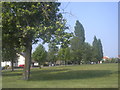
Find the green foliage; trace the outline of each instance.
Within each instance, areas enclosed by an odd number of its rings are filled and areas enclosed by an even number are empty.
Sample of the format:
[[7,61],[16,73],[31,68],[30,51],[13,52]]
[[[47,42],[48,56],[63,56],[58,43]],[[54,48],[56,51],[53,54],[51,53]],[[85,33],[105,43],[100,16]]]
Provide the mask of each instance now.
[[92,54],[93,50],[92,52],[92,46],[88,43],[84,43],[84,48],[82,56],[82,61],[85,63],[90,63],[92,60],[92,56],[93,52]]
[[74,36],[72,37],[74,38],[72,38],[70,43],[72,51],[73,50],[81,49],[80,48],[81,44],[80,43],[80,39],[78,37]]
[[59,9],[60,3],[56,2],[3,2],[3,8],[2,6],[3,11],[2,15],[3,31],[3,44],[7,44],[7,45],[11,43],[15,43],[15,46],[12,47],[22,48],[23,52],[25,50],[24,46],[27,47],[26,45],[32,40],[32,42],[33,44],[38,42],[39,38],[41,38],[45,44],[46,41],[47,42],[54,42],[57,44],[62,44],[60,45],[65,46],[69,43],[69,39],[71,36],[71,34],[64,32],[66,28],[67,29],[69,28],[65,26],[66,22],[65,18],[64,20],[61,13],[59,13]]
[[84,29],[82,24],[81,24],[77,19],[76,24],[74,28],[75,28],[74,34],[75,32],[75,36],[79,38],[80,39],[80,43],[84,43],[85,41],[85,34]]
[[103,52],[101,40],[96,38],[96,36],[94,36],[93,47],[93,61],[97,62],[101,60],[102,60],[103,56]]
[[38,63],[42,63],[46,61],[47,52],[45,50],[44,46],[41,44],[39,44],[37,48],[35,50],[32,55],[33,60],[37,61]]
[[13,59],[13,61],[17,60],[18,56],[16,50],[9,47],[5,48],[3,48],[2,53],[2,61],[12,61]]
[[[74,34],[75,32],[75,36],[73,36],[73,38],[71,40],[71,47],[72,59],[73,61],[77,61],[78,64],[80,64],[82,60],[84,48],[85,38],[84,29],[81,23],[80,23],[77,19],[76,24],[74,28],[75,28]],[[84,53],[85,53],[85,52],[84,51]]]
[[100,39],[98,39],[99,52],[100,59],[104,58],[103,57],[103,49],[102,44]]
[[[54,42],[63,46],[65,46],[69,43],[69,39],[71,36],[71,34],[64,32],[64,31],[69,28],[65,26],[66,22],[67,21],[63,19],[62,15],[59,11],[59,9],[60,3],[56,2],[3,2],[2,12],[3,34],[3,39],[6,45],[10,45],[12,42],[13,39],[15,46],[12,47],[16,48],[20,48],[17,50],[24,51],[26,54],[25,59],[25,73],[28,73],[23,75],[28,75],[28,74],[30,71],[31,53],[32,48],[32,44],[37,43],[41,38],[43,41],[43,43],[48,42]],[[11,40],[10,37],[14,38]],[[29,76],[24,77],[27,78],[25,77],[29,78]],[[6,39],[7,37],[8,39]],[[9,40],[9,43],[8,41]]]
[[69,47],[65,48],[60,47],[62,48],[59,49],[58,56],[58,60],[66,61],[65,62],[66,65],[67,63],[67,62],[71,60],[71,56],[70,49]]
[[[13,30],[14,27],[14,31],[17,38],[19,38],[21,45],[26,45],[26,41],[29,41],[29,39],[32,39],[34,44],[35,43],[39,40],[37,39],[40,38],[47,42],[51,39],[52,34],[56,33],[54,32],[56,31],[60,31],[64,28],[62,24],[62,17],[61,13],[58,13],[59,9],[58,10],[58,6],[60,6],[60,3],[52,2],[4,2],[3,5],[3,15],[2,13],[3,21],[3,27],[7,28],[6,29],[6,32],[8,32],[8,30],[12,30],[11,33]],[[9,24],[9,28],[8,26]]]
[[57,58],[58,48],[55,44],[56,43],[50,43],[49,46],[49,48],[47,56],[47,60],[50,62],[55,63],[56,60],[57,62]]
[[64,52],[65,52],[64,48],[60,48],[58,52],[58,60],[64,60]]
[[65,59],[66,61],[70,61],[71,58],[70,49],[68,46],[66,49],[65,47],[65,51],[64,54],[65,52],[64,56],[65,54]]
[[76,63],[80,64],[81,62],[84,63],[97,62],[101,60],[102,60],[103,54],[103,52],[101,40],[96,38],[96,37],[95,35],[94,40],[92,45],[92,47],[89,43],[85,42],[85,34],[84,29],[81,23],[77,20],[76,22],[75,29],[74,34],[75,32],[75,34],[71,40],[71,48],[70,46],[71,50],[71,54],[72,58],[71,57],[72,61],[74,61]]

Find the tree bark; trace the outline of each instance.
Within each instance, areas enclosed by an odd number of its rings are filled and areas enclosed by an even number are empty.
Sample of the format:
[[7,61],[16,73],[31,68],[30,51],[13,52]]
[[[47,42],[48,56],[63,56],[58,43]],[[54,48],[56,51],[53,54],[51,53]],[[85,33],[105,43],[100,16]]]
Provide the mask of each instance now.
[[25,41],[27,42],[26,45],[25,58],[25,64],[24,68],[23,79],[25,80],[29,80],[30,76],[30,72],[31,60],[31,56],[32,44],[32,40],[30,41]]

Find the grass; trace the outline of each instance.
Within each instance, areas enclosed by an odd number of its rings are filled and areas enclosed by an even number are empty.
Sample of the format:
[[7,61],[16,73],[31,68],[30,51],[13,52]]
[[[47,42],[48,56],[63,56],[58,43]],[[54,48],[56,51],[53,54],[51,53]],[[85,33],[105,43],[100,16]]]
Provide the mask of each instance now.
[[68,66],[50,67],[46,67],[41,69],[37,68],[35,68],[31,69],[31,79],[28,81],[26,81],[22,80],[22,70],[15,70],[14,72],[8,71],[2,71],[3,76],[2,79],[2,87],[5,88],[118,88],[118,64],[98,64],[94,65],[84,65]]

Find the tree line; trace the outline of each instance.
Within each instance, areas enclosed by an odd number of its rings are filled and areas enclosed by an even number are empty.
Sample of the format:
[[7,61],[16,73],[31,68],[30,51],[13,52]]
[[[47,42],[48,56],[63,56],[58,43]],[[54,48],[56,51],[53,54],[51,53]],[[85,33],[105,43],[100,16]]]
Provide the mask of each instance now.
[[[59,6],[62,4],[58,2],[2,2],[2,61],[11,61],[12,70],[13,72],[14,68],[13,64],[18,57],[19,57],[18,54],[23,55],[25,58],[25,65],[23,75],[23,79],[27,81],[30,77],[30,72],[31,60],[32,52],[31,54],[32,49],[32,45],[37,43],[39,40],[43,40],[43,44],[45,43],[49,43],[49,49],[47,53],[44,48],[41,44],[36,50],[42,55],[34,54],[33,52],[33,58],[36,60],[40,60],[39,64],[43,64],[41,63],[44,62],[43,58],[47,57],[49,61],[54,62],[59,58],[59,60],[65,60],[67,64],[69,60],[70,60],[75,63],[87,62],[88,60],[92,60],[97,61],[98,59],[99,61],[102,56],[102,45],[100,39],[94,38],[94,42],[92,46],[88,43],[85,42],[84,28],[83,28],[82,24],[80,24],[78,20],[76,23],[75,30],[74,34],[65,31],[69,29],[69,28],[66,24],[67,20],[65,19],[60,11]],[[60,48],[57,48],[59,44]],[[34,58],[34,55],[36,56],[38,57]],[[91,57],[91,55],[94,55],[94,56]]]
[[32,59],[38,62],[39,62],[40,67],[44,62],[50,62],[55,65],[56,65],[57,60],[58,61],[64,61],[64,65],[73,64],[79,64],[77,65],[84,64],[90,64],[91,62],[98,63],[102,60],[103,56],[103,52],[101,40],[96,38],[96,36],[94,36],[94,39],[92,45],[91,45],[87,42],[85,42],[85,31],[83,25],[77,20],[74,28],[75,30],[72,37],[71,37],[69,45],[65,46],[67,47],[58,46],[53,42],[49,43],[48,48],[49,46],[48,52],[47,52],[42,44],[38,45],[38,46],[35,51],[34,51],[32,55]]

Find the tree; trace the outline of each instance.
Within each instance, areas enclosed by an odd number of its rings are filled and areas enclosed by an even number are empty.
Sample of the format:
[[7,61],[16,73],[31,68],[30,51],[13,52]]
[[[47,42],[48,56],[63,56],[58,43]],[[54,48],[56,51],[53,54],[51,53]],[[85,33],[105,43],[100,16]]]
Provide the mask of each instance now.
[[98,52],[98,41],[95,35],[94,38],[92,45],[93,47],[93,56],[92,57],[94,62],[98,62],[99,53]]
[[97,39],[95,35],[94,37],[93,46],[93,61],[97,62],[101,60],[102,60],[103,56],[102,44],[100,39]]
[[64,49],[62,48],[60,48],[58,52],[58,60],[62,60],[63,62],[64,58]]
[[65,53],[64,51],[65,59],[65,65],[69,63],[67,62],[70,61],[71,57],[70,48],[68,47],[66,48],[65,49]]
[[44,62],[45,62],[47,54],[47,52],[45,50],[44,46],[41,44],[39,44],[37,48],[35,50],[32,55],[33,60],[37,61],[39,64],[40,69],[41,68],[41,64]]
[[[17,56],[18,50],[17,48],[19,47],[19,41],[17,36],[16,38],[16,32],[18,32],[17,27],[16,29],[14,22],[15,24],[15,20],[12,16],[12,13],[10,13],[10,8],[9,10],[10,6],[11,5],[5,4],[3,4],[2,11],[3,9],[2,18],[2,26],[3,24],[2,31],[2,60],[5,61],[11,61],[12,71],[14,71],[14,69],[13,64],[16,59],[17,59],[18,55]],[[3,6],[6,5],[6,7]],[[7,8],[9,9],[6,9]]]
[[[42,39],[44,43],[47,42],[53,41],[59,44],[58,40],[59,42],[63,36],[65,37],[61,42],[63,45],[66,41],[67,43],[66,38],[70,39],[71,35],[63,31],[68,28],[65,25],[65,21],[63,18],[61,13],[59,13],[59,9],[60,3],[56,2],[3,2],[3,5],[2,10],[3,8],[2,17],[3,17],[2,22],[4,23],[3,26],[6,29],[4,30],[8,33],[3,33],[3,35],[7,35],[6,36],[11,34],[11,32],[15,32],[14,36],[15,42],[15,47],[21,46],[19,48],[23,47],[22,48],[23,52],[24,51],[25,55],[25,64],[23,76],[23,79],[28,80],[30,77],[30,72],[31,56],[32,44],[37,43],[39,40],[40,37]],[[8,43],[7,43],[5,44],[10,44]],[[9,25],[12,24],[14,25]],[[23,49],[24,47],[24,50]]]
[[[18,54],[17,56],[18,51],[18,47],[17,49],[16,46],[19,47],[18,42],[19,42],[17,37],[15,37],[15,31],[13,31],[17,29],[13,27],[15,26],[11,23],[9,23],[6,27],[6,22],[5,18],[6,16],[7,18],[6,13],[3,18],[3,24],[2,22],[3,26],[2,31],[3,29],[2,34],[2,60],[5,61],[11,61],[12,72],[13,70],[14,72],[14,68],[13,64],[15,61],[16,59],[17,61]],[[9,27],[11,28],[8,28]]]
[[48,47],[49,45],[48,56],[47,54],[48,61],[55,64],[57,60],[58,47],[57,47],[55,43],[51,42],[53,43],[49,43]]
[[77,64],[75,63],[79,64],[80,64],[80,63],[82,59],[82,50],[80,45],[80,41],[79,43],[80,39],[77,39],[79,38],[74,36],[71,40],[71,46],[70,50],[71,48],[71,53],[72,57],[71,58],[74,64]]
[[92,52],[92,47],[89,43],[85,42],[87,43],[84,43],[84,50],[82,55],[83,63],[85,63],[86,64],[91,62],[92,60],[92,54],[93,50]]
[[99,62],[102,60],[103,56],[103,49],[102,44],[100,39],[98,39],[98,43],[99,53]]
[[68,63],[68,60],[69,62],[71,57],[70,54],[71,56],[70,52],[70,48],[68,47],[65,48],[61,47],[58,52],[58,59],[64,61],[65,61],[65,65],[69,64]]
[[14,66],[15,60],[16,62],[18,57],[19,57],[15,49],[8,46],[7,48],[3,48],[2,53],[2,61],[11,61],[11,68],[13,72],[14,70]]
[[81,23],[77,20],[74,28],[75,28],[75,32],[74,30],[75,36],[73,36],[73,38],[71,40],[71,51],[73,55],[72,56],[73,62],[74,60],[77,61],[78,64],[80,64],[82,59],[82,56],[84,48],[85,38],[84,29]]
[[85,34],[84,29],[82,24],[77,20],[76,23],[75,28],[74,26],[75,30],[74,32],[76,37],[78,37],[79,40],[80,38],[80,42],[82,45],[85,41]]

